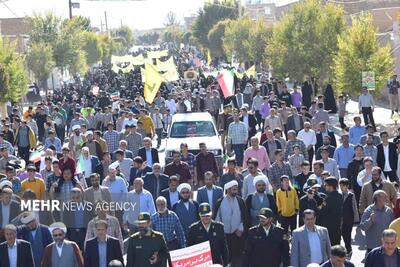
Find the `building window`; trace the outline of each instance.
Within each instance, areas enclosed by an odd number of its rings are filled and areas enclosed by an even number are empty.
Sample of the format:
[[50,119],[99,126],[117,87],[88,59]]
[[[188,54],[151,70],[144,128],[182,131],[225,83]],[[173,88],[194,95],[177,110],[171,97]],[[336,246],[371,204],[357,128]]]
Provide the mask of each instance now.
[[271,8],[268,6],[267,5],[264,9],[264,13],[267,15],[271,15]]

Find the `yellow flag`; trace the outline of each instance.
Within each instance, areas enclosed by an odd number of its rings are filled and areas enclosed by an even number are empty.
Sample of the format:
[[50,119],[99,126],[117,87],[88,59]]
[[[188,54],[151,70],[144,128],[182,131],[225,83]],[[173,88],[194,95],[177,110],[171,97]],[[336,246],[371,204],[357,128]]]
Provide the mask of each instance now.
[[209,48],[207,51],[207,63],[209,66],[212,62],[211,54]]
[[152,103],[159,89],[161,84],[164,80],[164,78],[160,75],[158,71],[153,65],[146,63],[145,66],[145,77],[144,96],[146,101],[150,104]]
[[158,59],[156,59],[157,65],[157,69],[159,69],[161,71],[176,71],[176,66],[174,62],[173,57],[170,57],[168,60],[164,61],[162,61]]
[[256,72],[255,65],[252,66],[245,72],[248,77],[253,76],[255,79],[256,77]]

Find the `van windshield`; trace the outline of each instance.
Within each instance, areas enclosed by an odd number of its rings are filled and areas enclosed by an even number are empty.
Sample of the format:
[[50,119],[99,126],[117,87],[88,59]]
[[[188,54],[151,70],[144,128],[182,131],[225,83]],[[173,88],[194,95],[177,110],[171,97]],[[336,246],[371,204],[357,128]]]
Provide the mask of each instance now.
[[176,122],[172,124],[170,137],[175,138],[197,137],[201,137],[216,136],[215,128],[214,127],[211,121],[185,121],[183,122]]

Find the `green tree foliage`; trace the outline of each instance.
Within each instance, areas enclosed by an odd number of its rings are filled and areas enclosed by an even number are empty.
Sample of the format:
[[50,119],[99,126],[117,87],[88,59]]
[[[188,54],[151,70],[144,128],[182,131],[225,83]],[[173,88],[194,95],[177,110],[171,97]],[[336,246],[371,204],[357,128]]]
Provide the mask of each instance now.
[[118,54],[123,55],[125,55],[133,45],[134,44],[134,40],[132,30],[127,26],[122,26],[116,29],[111,30],[111,34],[115,39],[117,43],[117,48]]
[[177,26],[171,26],[166,28],[162,35],[162,40],[169,43],[170,42],[177,46],[184,42],[184,34],[185,34],[181,28]]
[[0,37],[0,102],[3,103],[7,101],[18,101],[25,95],[27,91],[28,81],[27,74],[25,68],[24,60],[23,56],[16,52],[16,44],[5,41],[3,42]]
[[261,19],[255,22],[248,17],[243,17],[237,20],[231,21],[225,31],[223,38],[223,45],[224,49],[229,59],[233,55],[241,62],[267,62],[266,49],[267,44],[272,36],[272,27],[267,26],[265,22]]
[[102,41],[99,35],[95,33],[91,32],[84,32],[82,33],[83,37],[83,49],[86,54],[86,60],[87,64],[91,65],[98,62],[102,59],[103,55],[103,50],[101,44]]
[[324,4],[319,0],[307,0],[297,4],[284,16],[282,20],[275,29],[270,42],[267,47],[267,53],[271,60],[271,63],[275,74],[281,77],[289,77],[295,80],[301,81],[306,76],[312,76],[320,78],[322,80],[330,78],[332,75],[331,63],[338,49],[337,38],[344,30],[345,26],[343,9],[337,5],[331,4]]
[[387,79],[391,76],[393,69],[393,59],[391,55],[389,46],[379,47],[376,37],[376,30],[374,29],[372,16],[369,14],[364,14],[353,18],[352,25],[343,35],[339,37],[338,42],[339,51],[334,60],[334,64],[333,68],[335,72],[334,82],[338,91],[352,93],[355,95],[359,94],[362,83],[362,71],[375,71],[376,86],[377,90],[383,87]]
[[198,16],[194,24],[192,29],[193,35],[196,39],[199,44],[205,48],[209,48],[210,46],[208,35],[209,32],[219,21],[227,19],[236,19],[238,16],[238,12],[237,3],[232,3],[232,1],[221,1],[218,3],[205,3],[204,7],[198,12]]
[[167,13],[164,25],[166,27],[175,26],[179,25],[179,22],[177,18],[175,13],[171,11]]
[[223,39],[223,46],[228,58],[231,58],[233,54],[240,62],[244,62],[249,60],[250,58],[251,36],[250,31],[253,26],[253,21],[248,17],[243,17],[239,19],[234,21],[233,21],[225,31]]
[[99,34],[100,42],[101,40],[100,44],[102,51],[102,56],[101,60],[103,64],[109,64],[111,61],[111,56],[116,53],[116,49],[117,49],[115,41],[107,35],[105,34],[101,34],[100,36]]
[[232,21],[233,20],[227,19],[225,20],[219,21],[218,23],[213,26],[209,32],[207,37],[208,37],[209,46],[211,53],[212,57],[224,57],[225,53],[223,45],[223,40],[225,32],[225,31],[229,26]]
[[27,18],[28,23],[32,29],[29,35],[30,36],[29,41],[30,44],[37,43],[47,43],[51,45],[55,43],[58,37],[61,22],[60,18],[49,12],[43,15],[38,14],[34,14],[33,16]]
[[55,63],[53,59],[53,53],[52,48],[49,44],[42,42],[36,42],[38,43],[33,43],[30,47],[26,60],[28,68],[33,72],[36,78],[39,82],[39,84],[46,84],[45,82],[49,76],[51,72],[55,66]]

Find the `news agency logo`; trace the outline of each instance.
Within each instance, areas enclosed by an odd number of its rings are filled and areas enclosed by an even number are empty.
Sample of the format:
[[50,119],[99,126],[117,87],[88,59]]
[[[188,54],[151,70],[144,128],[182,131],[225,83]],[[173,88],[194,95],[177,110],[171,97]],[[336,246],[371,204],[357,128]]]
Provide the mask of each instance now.
[[59,200],[21,200],[21,211],[42,212],[40,211],[50,212],[59,211],[57,212],[68,211],[72,212],[77,211],[93,211],[97,210],[110,211],[134,211],[137,203],[127,202],[103,202],[93,203],[85,201],[79,202],[72,202],[74,201],[67,202],[63,202]]

